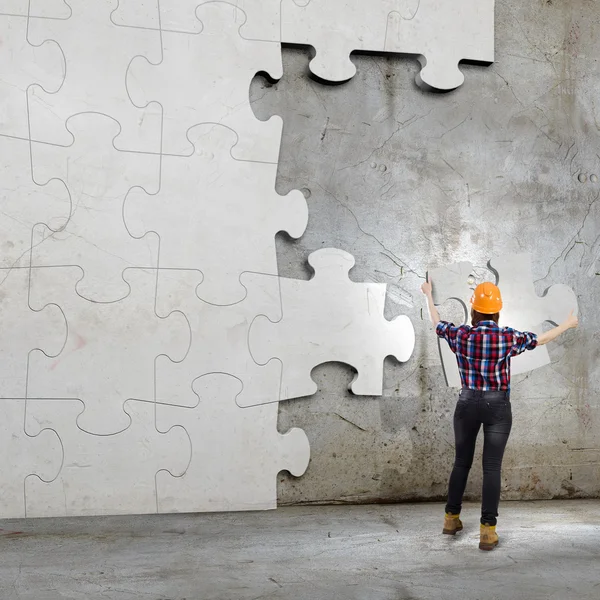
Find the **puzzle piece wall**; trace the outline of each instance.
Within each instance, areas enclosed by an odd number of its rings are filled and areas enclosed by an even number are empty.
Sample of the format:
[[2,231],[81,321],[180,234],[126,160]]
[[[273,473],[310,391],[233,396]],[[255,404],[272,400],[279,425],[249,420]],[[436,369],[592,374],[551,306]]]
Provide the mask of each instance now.
[[[311,368],[330,360],[346,361],[359,372],[351,388],[357,394],[381,394],[384,358],[389,355],[406,362],[414,347],[414,332],[408,317],[384,320],[385,285],[352,283],[347,275],[355,260],[342,250],[322,250],[310,256],[317,275],[309,282],[278,278],[274,236],[281,231],[300,238],[309,222],[306,200],[298,190],[282,197],[274,191],[283,124],[279,116],[259,122],[250,107],[249,84],[259,71],[278,79],[282,74],[281,43],[309,43],[318,47],[313,72],[335,82],[353,75],[349,54],[353,49],[424,53],[428,62],[420,79],[443,90],[460,84],[459,59],[493,60],[493,28],[487,0],[473,14],[462,9],[476,0],[464,0],[451,25],[434,18],[435,0],[404,10],[387,0],[371,5],[350,1],[323,2],[185,0],[0,0],[0,203],[0,321],[0,405],[3,433],[0,442],[7,467],[0,471],[0,517],[259,509],[276,507],[276,475],[284,469],[299,477],[307,468],[310,452],[307,437],[301,430],[277,431],[278,401],[314,393]],[[461,51],[447,57],[436,43],[465,38]],[[399,35],[397,18],[405,19],[410,36]],[[408,44],[416,37],[430,38],[429,45]]]

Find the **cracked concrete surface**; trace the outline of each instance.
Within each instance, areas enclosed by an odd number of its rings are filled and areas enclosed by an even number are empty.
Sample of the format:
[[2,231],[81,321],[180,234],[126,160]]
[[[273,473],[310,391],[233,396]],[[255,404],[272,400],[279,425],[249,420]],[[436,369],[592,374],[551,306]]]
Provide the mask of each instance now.
[[597,600],[600,587],[599,559],[600,505],[597,501],[503,503],[498,528],[500,546],[493,552],[479,551],[479,505],[466,505],[463,509],[464,530],[455,537],[442,535],[443,505],[436,504],[348,507],[290,507],[267,513],[181,515],[4,521],[1,525],[0,597],[4,600],[40,600],[104,598],[111,600],[255,600],[263,598],[305,600],[476,600],[484,598],[492,600]]
[[[356,281],[380,281],[390,284],[386,317],[409,314],[417,330],[417,347],[410,363],[386,365],[383,398],[354,398],[345,391],[353,373],[343,365],[326,365],[314,371],[320,390],[315,397],[281,404],[280,427],[302,426],[310,437],[313,458],[307,474],[300,480],[279,476],[279,498],[282,503],[330,501],[355,502],[443,498],[453,456],[452,413],[456,396],[446,388],[419,287],[428,268],[466,259],[479,266],[498,253],[530,252],[533,256],[535,286],[539,294],[555,282],[569,284],[578,294],[582,327],[550,346],[552,365],[515,379],[512,394],[515,422],[505,461],[503,495],[508,498],[597,497],[600,493],[600,320],[597,309],[600,286],[600,62],[599,14],[593,1],[564,2],[503,0],[496,3],[496,62],[491,68],[465,66],[466,84],[451,94],[427,94],[413,84],[418,62],[397,57],[355,56],[359,74],[345,85],[326,87],[307,77],[308,50],[285,49],[283,80],[273,86],[258,77],[251,90],[254,110],[261,119],[276,113],[284,117],[284,134],[278,180],[279,193],[302,188],[309,202],[310,220],[306,235],[300,241],[278,240],[279,270],[285,276],[307,278],[311,275],[301,267],[310,253],[324,246],[335,246],[355,254],[357,264],[350,277]],[[477,498],[481,481],[480,468],[474,468],[467,494]],[[452,319],[456,306],[448,302],[441,314]]]

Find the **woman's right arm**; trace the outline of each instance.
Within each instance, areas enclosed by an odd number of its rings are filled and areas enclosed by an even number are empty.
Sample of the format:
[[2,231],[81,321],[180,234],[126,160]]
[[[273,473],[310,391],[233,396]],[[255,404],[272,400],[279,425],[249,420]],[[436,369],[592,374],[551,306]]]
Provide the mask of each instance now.
[[574,315],[574,311],[571,311],[570,315],[563,323],[556,327],[538,336],[538,345],[545,345],[559,337],[563,333],[568,330],[572,328],[576,328],[578,325],[578,317]]

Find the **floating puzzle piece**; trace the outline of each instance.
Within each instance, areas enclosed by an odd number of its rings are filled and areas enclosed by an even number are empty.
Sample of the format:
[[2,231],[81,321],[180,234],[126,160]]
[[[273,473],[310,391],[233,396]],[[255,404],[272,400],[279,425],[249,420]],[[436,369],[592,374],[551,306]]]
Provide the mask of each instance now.
[[418,55],[422,69],[417,78],[418,86],[444,91],[452,90],[464,84],[464,76],[458,66],[460,61],[465,60],[489,65],[494,62],[495,0],[420,0],[416,11],[409,17],[397,10],[390,12],[385,43],[385,51],[398,53]]
[[3,163],[0,177],[0,268],[29,266],[31,257],[32,231],[33,226],[41,221],[47,223],[51,230],[55,231],[65,226],[71,211],[70,195],[63,181],[57,179],[49,181],[45,186],[37,185],[33,180],[31,170],[30,145],[28,140],[5,137],[0,136],[0,154]]
[[[400,316],[390,322],[383,317],[386,291],[386,284],[354,283],[347,276],[354,264],[354,258],[348,253],[334,249],[323,249],[311,254],[308,259],[316,274],[308,281],[281,278],[281,290],[283,318],[276,324],[263,317],[257,317],[250,330],[249,345],[254,358],[261,365],[274,358],[282,361],[282,387],[279,400],[308,396],[316,393],[317,387],[311,376],[312,369],[320,364],[333,361],[342,362],[352,366],[359,372],[350,386],[353,393],[359,395],[381,395],[383,386],[383,363],[386,356],[393,356],[400,361],[407,361],[411,356],[415,342],[414,328],[408,316]],[[254,405],[254,399],[249,399],[242,393],[238,400],[240,406]]]
[[167,315],[176,310],[183,312],[188,319],[192,333],[192,344],[189,352],[183,362],[174,362],[165,357],[159,357],[156,362],[156,401],[167,404],[191,407],[195,407],[199,400],[192,388],[195,380],[204,374],[218,372],[230,374],[242,381],[248,397],[257,398],[278,398],[281,379],[281,365],[274,361],[266,367],[258,366],[251,357],[247,342],[250,326],[256,314],[263,314],[274,320],[281,319],[281,303],[278,277],[255,273],[242,273],[240,283],[247,289],[247,296],[241,302],[228,306],[219,306],[202,301],[196,294],[196,289],[202,280],[200,272],[160,269],[157,292],[157,312],[159,316]]
[[276,164],[236,161],[231,157],[230,149],[235,140],[235,133],[222,126],[210,124],[195,127],[189,132],[196,151],[191,157],[167,156],[162,157],[162,177],[160,193],[150,196],[138,190],[131,190],[124,208],[125,221],[133,235],[141,235],[154,230],[160,237],[160,267],[199,270],[204,274],[204,282],[199,286],[198,295],[208,302],[223,305],[241,301],[247,293],[239,281],[240,274],[248,270],[277,275],[275,236],[281,230],[296,238],[303,234],[308,220],[308,209],[304,195],[296,190],[283,197],[275,192]]
[[165,472],[157,473],[157,488],[159,512],[185,512],[263,510],[276,508],[277,502],[276,478],[280,471],[285,470],[296,476],[301,476],[309,465],[310,447],[306,434],[300,429],[295,428],[282,435],[277,430],[278,406],[274,404],[246,409],[238,408],[234,399],[243,386],[237,379],[223,374],[211,374],[196,380],[194,388],[199,400],[194,408],[157,405],[157,424],[160,431],[183,423],[192,441],[192,460],[184,476],[176,479]]
[[310,64],[310,69],[314,75],[326,81],[342,82],[354,77],[356,70],[349,57],[352,51],[388,52],[418,55],[423,69],[417,78],[418,85],[441,90],[450,90],[462,85],[464,78],[458,67],[459,61],[464,60],[492,63],[494,59],[494,0],[459,0],[452,2],[441,0],[410,0],[399,4],[394,0],[377,0],[367,4],[361,0],[281,0],[281,42],[310,45],[316,49],[316,55]]
[[[449,300],[457,300],[465,312],[459,324],[470,322],[470,312],[471,308],[470,301],[475,287],[474,276],[474,265],[469,262],[462,262],[429,270],[427,274],[428,281],[432,282],[432,293],[435,305],[440,305]],[[437,341],[446,381],[448,386],[458,388],[462,385],[455,355],[445,340],[438,337]]]
[[70,6],[63,0],[0,0],[0,14],[35,18],[60,19],[68,19],[71,14]]
[[27,106],[27,89],[35,83],[47,93],[54,93],[60,88],[65,76],[65,63],[61,49],[54,41],[40,40],[35,46],[27,40],[28,18],[21,16],[0,15],[0,135],[19,137],[25,139],[29,138],[29,126]]
[[199,7],[196,13],[204,26],[202,32],[194,35],[168,32],[163,32],[163,58],[159,65],[137,57],[130,65],[127,75],[128,86],[136,105],[143,105],[152,100],[160,102],[164,110],[163,153],[190,156],[193,152],[193,143],[187,137],[189,129],[197,124],[210,122],[222,124],[237,132],[239,140],[232,152],[235,159],[278,163],[283,120],[276,115],[264,123],[255,117],[250,104],[249,91],[252,80],[258,72],[267,72],[275,79],[282,78],[282,61],[279,43],[244,40],[240,35],[233,14],[239,13],[239,9],[226,3],[216,2]]
[[[537,295],[533,282],[531,254],[516,254],[490,259],[490,268],[498,274],[498,285],[501,289],[503,304],[500,320],[500,326],[508,326],[521,331],[531,331],[537,334],[543,333],[542,324],[547,321],[557,325],[564,321],[572,310],[577,311],[578,307],[577,298],[572,289],[565,285],[560,284],[549,287],[541,297]],[[538,346],[535,350],[526,352],[511,360],[511,371],[513,375],[523,374],[551,363],[547,346]]]
[[[490,268],[498,275],[495,282],[499,285],[503,299],[500,326],[508,326],[521,331],[530,331],[541,334],[543,321],[561,322],[569,315],[570,311],[577,309],[577,300],[572,290],[563,284],[550,287],[542,297],[537,296],[533,283],[531,264],[531,256],[527,254],[518,254],[490,260]],[[439,305],[450,299],[459,300],[465,309],[465,316],[460,324],[468,322],[470,311],[470,301],[475,285],[470,282],[474,266],[470,263],[464,262],[428,271],[428,277],[433,285],[434,304]],[[511,374],[516,375],[526,373],[551,363],[547,346],[540,346],[532,351],[527,351],[511,360]],[[448,386],[459,388],[461,384],[456,358],[444,340],[438,340],[442,363]]]
[[40,517],[57,516],[86,516],[116,514],[141,514],[157,512],[156,473],[164,470],[177,478],[184,474],[191,460],[191,441],[183,427],[174,427],[164,433],[158,432],[155,425],[155,406],[151,403],[129,401],[121,408],[130,420],[130,426],[120,434],[105,436],[88,435],[77,426],[78,415],[85,409],[83,403],[76,400],[44,400],[28,400],[26,429],[28,433],[36,433],[41,429],[52,429],[58,433],[64,449],[64,463],[57,478],[50,485],[29,477],[26,483],[25,493],[28,516]]
[[117,151],[111,142],[120,130],[119,124],[111,118],[95,113],[83,113],[69,118],[66,126],[76,139],[71,146],[65,147],[33,143],[32,150],[35,180],[43,183],[51,176],[60,176],[66,183],[71,195],[73,210],[65,229],[57,233],[43,226],[37,227],[34,233],[34,247],[32,262],[34,266],[62,266],[79,265],[83,270],[83,277],[76,285],[77,293],[93,302],[110,302],[120,300],[130,292],[122,277],[123,270],[129,267],[156,267],[158,258],[158,238],[154,235],[148,236],[141,242],[131,237],[123,221],[123,204],[128,192],[134,185],[143,186],[145,190],[158,191],[160,171],[160,157],[156,155]]
[[110,19],[111,13],[118,5],[119,0],[69,0],[73,15],[67,20],[38,19],[30,20],[29,41],[33,43],[50,38],[59,43],[65,55],[67,67],[64,83],[56,93],[47,93],[34,85],[29,92],[30,118],[32,139],[65,146],[72,144],[72,138],[65,126],[69,116],[83,112],[99,112],[107,115],[119,122],[123,130],[116,143],[119,148],[133,151],[160,152],[162,110],[158,105],[136,107],[130,100],[125,80],[128,65],[133,58],[141,55],[152,61],[159,61],[161,56],[160,31],[118,27]]
[[63,458],[61,443],[57,433],[49,429],[41,429],[34,435],[26,434],[25,429],[26,401],[2,399],[0,403],[0,451],[2,458],[2,465],[0,469],[0,515],[2,519],[30,517],[26,510],[24,493],[27,480],[40,480],[44,482],[51,482],[59,475]]
[[64,314],[58,306],[45,303],[40,305],[39,310],[32,310],[28,304],[29,286],[29,268],[14,268],[12,269],[0,269],[0,398],[26,398],[27,387],[28,357],[31,350],[38,349],[40,354],[48,356],[57,356],[65,344],[67,335],[67,325]]
[[130,398],[152,398],[154,394],[154,363],[157,356],[164,354],[175,360],[183,360],[190,346],[189,326],[183,314],[174,314],[160,319],[155,312],[156,272],[129,268],[123,275],[132,292],[122,301],[106,304],[89,302],[73,292],[74,281],[81,277],[79,268],[58,267],[32,269],[31,294],[32,305],[41,299],[58,303],[65,313],[69,327],[67,343],[61,354],[51,359],[38,352],[31,353],[29,367],[28,398],[41,398],[80,399],[85,405],[85,410],[78,418],[78,426],[89,434],[110,435],[125,430],[130,422],[123,410],[123,403]]

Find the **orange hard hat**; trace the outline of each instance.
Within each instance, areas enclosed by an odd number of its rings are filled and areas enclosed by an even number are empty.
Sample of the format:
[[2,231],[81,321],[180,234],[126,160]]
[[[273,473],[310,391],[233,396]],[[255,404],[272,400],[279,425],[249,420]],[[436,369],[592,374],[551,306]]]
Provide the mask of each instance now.
[[472,308],[479,313],[492,315],[500,312],[503,306],[501,294],[499,288],[494,284],[490,282],[484,282],[476,287],[476,288],[471,299]]

